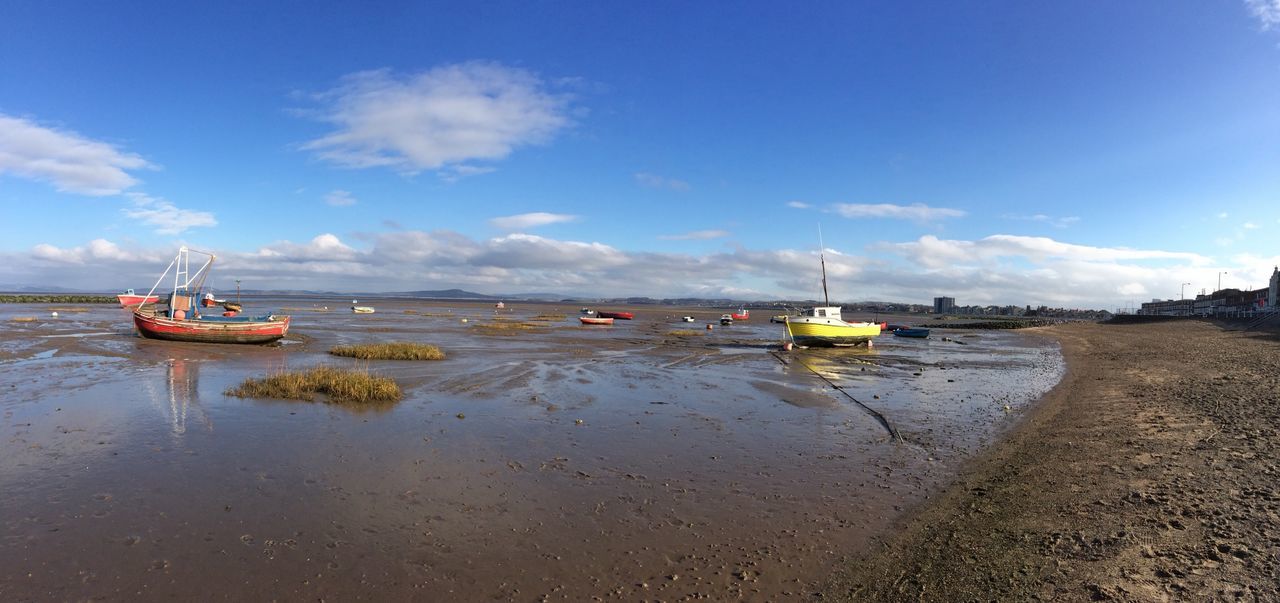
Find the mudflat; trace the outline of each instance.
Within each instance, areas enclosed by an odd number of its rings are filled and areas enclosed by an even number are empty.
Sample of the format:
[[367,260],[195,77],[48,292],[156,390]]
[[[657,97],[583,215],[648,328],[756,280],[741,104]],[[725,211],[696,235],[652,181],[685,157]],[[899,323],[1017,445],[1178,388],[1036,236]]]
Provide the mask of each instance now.
[[[492,304],[361,298],[376,314],[354,314],[347,300],[245,298],[246,311],[289,313],[294,325],[282,343],[263,347],[141,340],[123,309],[92,306],[76,312],[15,304],[0,311],[0,601],[105,599],[358,600],[792,600],[811,595],[837,565],[954,477],[963,462],[1011,428],[1063,374],[1059,346],[1050,339],[1006,331],[937,332],[929,339],[880,337],[873,348],[779,352],[782,327],[761,317],[721,327],[717,317],[730,309],[635,307],[635,319],[604,328],[580,325],[578,306],[518,303],[498,311]],[[371,408],[225,395],[245,379],[324,366],[364,370],[396,380],[405,395],[399,403]],[[438,345],[447,357],[437,361],[370,361],[329,355],[332,347],[391,341]],[[903,437],[898,440],[852,397],[882,414]]]
[[850,559],[822,593],[831,598],[865,601],[1080,600],[1153,601],[1280,600],[1280,483],[1277,479],[1277,424],[1280,419],[1280,341],[1276,334],[1224,330],[1209,323],[1189,321],[1139,325],[1067,324],[1040,330],[1060,340],[1068,368],[1065,376],[1010,437],[980,455],[951,487],[907,516],[879,549]]

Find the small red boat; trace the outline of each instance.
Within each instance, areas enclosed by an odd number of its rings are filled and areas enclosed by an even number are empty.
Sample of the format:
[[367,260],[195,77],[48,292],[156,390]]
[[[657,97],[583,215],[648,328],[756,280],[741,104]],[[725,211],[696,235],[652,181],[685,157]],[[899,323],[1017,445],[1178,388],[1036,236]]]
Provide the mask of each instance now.
[[634,314],[630,312],[610,312],[601,311],[597,312],[597,317],[604,318],[630,320],[634,319]]
[[139,333],[146,338],[185,342],[253,344],[269,343],[280,339],[287,334],[291,317],[270,315],[259,318],[231,316],[206,316],[190,319],[176,319],[163,316],[149,308],[134,310],[134,321]]
[[729,316],[735,321],[740,320],[744,321],[749,319],[749,310],[745,309],[740,309],[738,313],[733,313]]
[[593,317],[583,316],[578,318],[583,325],[612,325],[615,319],[611,317]]
[[188,272],[190,250],[185,246],[180,248],[178,254],[146,297],[160,297],[151,295],[172,269],[176,272],[173,293],[167,296],[163,310],[153,302],[140,305],[133,309],[134,322],[140,335],[147,338],[187,342],[210,343],[260,344],[279,340],[287,334],[291,317],[271,314],[259,317],[241,317],[239,304],[225,303],[226,312],[221,315],[201,315],[197,301],[215,257],[212,253],[198,252],[208,256],[208,260],[193,274]]
[[156,303],[160,297],[156,295],[136,295],[133,289],[129,289],[124,293],[117,295],[121,307],[132,307],[144,304]]

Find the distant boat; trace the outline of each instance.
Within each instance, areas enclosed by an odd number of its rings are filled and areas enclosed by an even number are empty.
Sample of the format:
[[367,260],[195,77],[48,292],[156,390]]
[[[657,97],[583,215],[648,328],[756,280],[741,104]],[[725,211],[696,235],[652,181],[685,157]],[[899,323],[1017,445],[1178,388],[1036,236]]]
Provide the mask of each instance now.
[[353,313],[364,314],[371,314],[375,312],[375,310],[373,307],[363,306],[352,306]]
[[585,307],[581,309],[580,313],[583,315],[592,315],[596,314],[596,311]]
[[681,319],[682,322],[695,322],[695,321],[694,317],[690,316],[683,316]]
[[734,321],[733,315],[726,313],[721,316],[719,320],[722,326],[726,326],[731,325]]
[[129,307],[138,306],[144,304],[151,304],[159,301],[159,295],[152,295],[148,296],[135,294],[134,289],[129,289],[124,293],[117,295],[121,307]]
[[741,309],[736,313],[732,313],[731,318],[735,320],[749,320],[749,310],[745,309]]
[[770,318],[770,322],[779,324],[787,322],[788,315],[775,315]]
[[893,331],[893,335],[900,337],[925,338],[929,337],[930,331],[928,328],[900,328]]
[[849,346],[867,343],[882,332],[880,324],[868,322],[846,322],[841,318],[841,306],[831,306],[828,298],[824,253],[820,250],[820,261],[825,305],[808,309],[799,317],[785,317],[784,326],[788,337],[798,346]]
[[171,270],[175,270],[174,289],[167,299],[167,308],[163,309],[152,303],[142,304],[134,309],[133,314],[135,325],[140,335],[147,338],[187,342],[253,344],[272,342],[286,336],[291,317],[271,314],[258,317],[240,317],[229,311],[230,316],[207,316],[200,313],[197,302],[201,290],[216,256],[203,252],[209,259],[192,275],[188,273],[190,250],[184,246],[179,249],[177,256],[144,299],[149,298]]
[[580,316],[579,319],[582,324],[587,325],[612,325],[615,319],[611,317],[600,317]]
[[598,311],[597,316],[601,318],[611,318],[625,320],[631,320],[634,318],[634,314],[630,312],[612,312]]

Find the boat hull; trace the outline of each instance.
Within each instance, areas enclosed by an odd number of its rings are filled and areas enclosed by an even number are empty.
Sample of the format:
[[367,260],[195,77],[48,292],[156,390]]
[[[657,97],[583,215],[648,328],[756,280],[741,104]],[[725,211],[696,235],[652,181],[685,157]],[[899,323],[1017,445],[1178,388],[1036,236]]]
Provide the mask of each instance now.
[[930,333],[929,329],[921,328],[901,328],[893,331],[893,335],[900,337],[923,338],[929,337]]
[[598,311],[597,316],[601,318],[608,318],[626,320],[630,320],[634,318],[634,314],[630,312],[612,312]]
[[138,331],[144,338],[174,341],[202,343],[257,344],[269,343],[279,340],[287,334],[290,321],[289,316],[277,317],[273,320],[239,319],[197,320],[176,320],[134,311],[134,321]]
[[118,294],[117,297],[121,307],[132,307],[147,304],[155,303],[159,301],[159,296],[155,295],[148,296],[132,294]]
[[612,325],[615,319],[606,317],[605,318],[591,317],[582,316],[584,317],[579,317],[580,322],[585,325]]
[[864,344],[880,334],[880,325],[875,323],[848,323],[835,319],[829,319],[801,317],[788,319],[785,324],[788,337],[797,345],[815,347],[850,346]]

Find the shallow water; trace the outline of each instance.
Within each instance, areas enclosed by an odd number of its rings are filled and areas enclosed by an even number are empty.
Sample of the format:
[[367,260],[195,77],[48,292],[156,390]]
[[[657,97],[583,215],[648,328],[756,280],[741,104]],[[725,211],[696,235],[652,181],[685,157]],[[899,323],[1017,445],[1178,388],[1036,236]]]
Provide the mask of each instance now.
[[[764,318],[706,331],[722,311],[640,307],[636,320],[602,328],[577,326],[577,307],[519,303],[500,316],[517,320],[555,311],[567,317],[511,336],[479,334],[475,327],[495,317],[489,304],[364,300],[377,314],[351,315],[345,299],[245,300],[248,312],[288,307],[294,322],[283,346],[225,346],[146,341],[133,335],[127,312],[106,306],[50,318],[43,306],[0,306],[0,561],[0,598],[165,597],[395,599],[411,598],[503,599],[678,598],[686,596],[778,598],[805,593],[841,556],[857,550],[946,479],[969,455],[1005,430],[1062,375],[1058,349],[1045,340],[1012,332],[936,331],[927,341],[880,336],[872,349],[777,352],[781,329]],[[319,364],[362,367],[394,377],[406,391],[406,399],[388,410],[362,411],[320,404],[227,397],[222,392],[248,377]],[[422,341],[442,346],[449,358],[439,362],[363,362],[325,355],[331,345],[386,340]],[[856,400],[882,413],[903,437],[897,442]],[[11,316],[41,316],[37,322],[13,322]],[[700,334],[677,336],[670,332],[693,328]],[[699,323],[677,322],[691,312]]]

